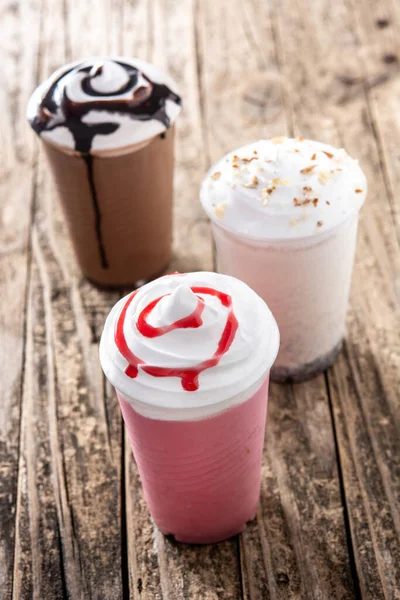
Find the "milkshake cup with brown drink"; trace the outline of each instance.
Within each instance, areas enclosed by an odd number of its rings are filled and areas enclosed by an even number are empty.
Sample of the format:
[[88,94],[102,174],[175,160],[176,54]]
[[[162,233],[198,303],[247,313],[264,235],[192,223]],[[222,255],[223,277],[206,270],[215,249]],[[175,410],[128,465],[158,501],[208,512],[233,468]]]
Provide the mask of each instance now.
[[140,59],[114,58],[94,58],[70,64],[58,70],[34,92],[29,102],[27,114],[31,126],[41,138],[61,200],[78,261],[85,276],[95,284],[114,287],[129,285],[133,286],[139,281],[148,280],[161,273],[169,263],[171,251],[174,123],[181,109],[181,101],[176,92],[176,85],[171,78],[152,65]]
[[236,150],[220,160],[210,171],[202,184],[201,199],[204,208],[211,219],[217,252],[218,270],[241,279],[255,290],[267,303],[276,318],[281,334],[280,350],[271,372],[271,379],[279,381],[303,381],[323,371],[334,361],[342,345],[357,235],[358,215],[367,195],[367,184],[365,176],[357,161],[350,157],[345,151],[326,144],[300,138],[290,139],[282,137],[257,142]]

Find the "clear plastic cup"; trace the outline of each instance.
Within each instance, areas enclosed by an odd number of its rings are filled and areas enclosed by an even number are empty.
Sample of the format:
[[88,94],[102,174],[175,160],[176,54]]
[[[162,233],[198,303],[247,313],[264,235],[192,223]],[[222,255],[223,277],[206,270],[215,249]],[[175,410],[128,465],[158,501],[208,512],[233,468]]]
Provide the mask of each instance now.
[[43,140],[43,145],[60,199],[78,261],[84,275],[95,285],[109,287],[133,286],[139,281],[146,281],[160,274],[170,261],[172,240],[173,169],[174,159],[174,132],[173,127],[162,139],[159,135],[147,144],[105,156],[93,156],[90,163],[96,188],[96,200],[94,204],[92,189],[88,182],[87,158]]
[[212,228],[216,246],[218,271],[239,278],[250,286],[266,301],[277,321],[281,337],[280,350],[271,372],[271,379],[275,381],[304,381],[318,374],[331,365],[340,350],[345,330],[345,324],[357,236],[358,212],[331,231],[306,238],[268,241],[249,238],[232,232],[213,222]]
[[260,492],[260,475],[266,420],[269,378],[267,374],[248,398],[232,407],[207,418],[192,420],[158,420],[143,416],[133,408],[132,403],[117,391],[120,404],[135,460],[137,464],[147,505],[154,521],[163,534],[174,536],[177,541],[200,544],[218,542],[240,533],[255,515]]
[[180,111],[181,101],[175,90],[175,82],[156,67],[139,59],[120,57],[93,57],[65,65],[56,71],[34,91],[28,103],[27,117],[31,126],[42,142],[61,202],[78,262],[85,277],[100,287],[131,287],[160,275],[169,263],[171,254],[174,150],[174,124]]
[[275,319],[263,300],[243,282],[225,275],[201,272],[167,275],[146,285],[119,301],[108,316],[100,342],[100,360],[104,373],[116,390],[149,510],[156,524],[163,533],[186,543],[212,543],[228,538],[242,531],[255,514],[260,491],[260,477],[268,398],[269,372],[279,350],[279,332]]
[[279,137],[252,142],[222,157],[207,173],[201,186],[200,201],[211,221],[217,256],[218,271],[240,279],[253,289],[269,306],[277,321],[281,336],[280,350],[271,372],[271,379],[277,381],[304,381],[322,372],[335,360],[343,340],[357,235],[358,216],[367,196],[367,180],[358,162],[344,150],[318,141],[295,138]]

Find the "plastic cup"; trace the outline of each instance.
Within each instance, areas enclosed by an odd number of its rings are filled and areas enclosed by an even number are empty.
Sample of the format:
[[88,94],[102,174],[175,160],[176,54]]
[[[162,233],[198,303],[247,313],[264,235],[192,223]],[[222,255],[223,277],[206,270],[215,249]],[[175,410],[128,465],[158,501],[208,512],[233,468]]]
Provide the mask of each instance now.
[[279,332],[275,319],[263,300],[244,283],[228,276],[214,273],[199,272],[167,275],[146,285],[117,302],[106,321],[100,344],[100,361],[106,377],[115,388],[142,483],[146,502],[155,523],[164,534],[174,536],[176,540],[188,543],[211,543],[226,539],[244,530],[247,521],[254,518],[260,491],[260,476],[267,410],[269,373],[279,347]]
[[154,66],[139,59],[119,57],[93,57],[65,65],[56,71],[34,91],[28,103],[27,112],[28,121],[42,142],[60,199],[78,262],[85,277],[100,287],[134,287],[161,274],[169,263],[171,255],[174,148],[174,124],[180,111],[180,97],[173,90],[176,86],[172,79]]
[[162,137],[158,136],[145,145],[97,156],[91,157],[91,165],[96,194],[94,203],[88,172],[87,158],[43,140],[43,145],[60,199],[78,261],[84,275],[94,284],[107,287],[133,286],[139,281],[146,281],[160,274],[167,267],[171,256],[174,148],[174,127]]
[[121,393],[117,392],[133,453],[139,472],[147,505],[154,521],[163,534],[174,536],[177,541],[200,544],[219,542],[243,531],[247,522],[254,518],[260,493],[260,478],[267,409],[269,374],[267,373],[250,396],[240,403],[210,417],[198,420],[157,420],[141,415]]
[[340,350],[345,330],[345,324],[357,236],[358,215],[367,195],[367,181],[359,163],[344,150],[316,141],[299,138],[278,137],[251,143],[224,156],[206,174],[201,187],[200,200],[211,221],[217,255],[218,271],[240,279],[253,289],[269,306],[277,321],[281,336],[280,350],[271,372],[271,379],[277,381],[304,381],[320,373],[332,364]]
[[256,291],[266,302],[277,320],[281,337],[280,350],[271,372],[271,379],[275,381],[304,381],[320,373],[333,363],[342,345],[357,235],[358,213],[333,230],[303,239],[264,241],[249,238],[230,232],[213,222],[212,227],[216,246],[218,271],[241,279]]

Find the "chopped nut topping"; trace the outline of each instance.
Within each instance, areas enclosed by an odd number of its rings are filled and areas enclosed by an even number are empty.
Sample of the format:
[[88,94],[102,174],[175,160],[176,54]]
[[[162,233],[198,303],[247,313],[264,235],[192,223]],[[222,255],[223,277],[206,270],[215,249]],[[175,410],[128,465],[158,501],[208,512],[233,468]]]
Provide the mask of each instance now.
[[269,201],[269,197],[270,191],[269,193],[268,188],[263,188],[261,191],[261,198],[263,201],[263,205],[266,206],[267,206]]
[[286,136],[282,136],[278,137],[275,137],[271,140],[273,144],[280,144],[284,142],[288,139]]
[[355,193],[361,193],[364,191],[362,189],[358,188],[355,190]]
[[322,222],[324,221],[317,221],[317,227],[322,227],[324,223]]
[[295,147],[294,152],[298,152],[296,153],[300,152],[300,150],[296,148]]
[[232,168],[239,169],[239,165],[237,165],[236,163],[232,165]]
[[250,188],[256,188],[258,184],[258,178],[255,176],[253,176],[251,182],[243,185],[245,186],[243,187]]
[[220,219],[223,218],[225,211],[226,207],[226,203],[224,202],[221,203],[213,207],[213,211],[216,216]]
[[328,205],[332,204],[328,201],[326,201],[326,204]]
[[328,158],[332,159],[335,156],[331,153],[326,151],[322,151]]
[[302,206],[306,206],[310,204],[311,203],[311,199],[309,198],[301,199],[301,200],[295,197],[293,200],[296,207]]
[[312,191],[312,188],[308,186],[304,186],[303,189],[303,193],[307,194],[308,193]]
[[316,166],[317,165],[312,165],[307,167],[306,167],[301,170],[300,172],[303,174],[307,174],[311,172]]
[[334,173],[334,171],[332,170],[330,171],[320,171],[319,174],[318,181],[323,185],[331,178],[333,177]]
[[316,153],[314,153],[311,158],[311,160],[315,160],[316,158]]
[[317,207],[319,199],[318,198],[314,198],[312,201],[312,202],[315,208],[316,207]]
[[241,162],[248,163],[258,158],[256,157],[258,156],[246,157],[239,157],[238,155],[234,155],[232,158],[232,162],[234,163]]
[[211,179],[215,181],[216,180],[218,180],[221,176],[221,172],[215,172],[212,176],[211,174]]
[[269,182],[269,186],[271,184],[275,186],[278,185],[280,185],[285,186],[289,184],[289,179],[285,179],[275,178]]
[[254,149],[253,152],[256,156],[258,154],[257,150]]

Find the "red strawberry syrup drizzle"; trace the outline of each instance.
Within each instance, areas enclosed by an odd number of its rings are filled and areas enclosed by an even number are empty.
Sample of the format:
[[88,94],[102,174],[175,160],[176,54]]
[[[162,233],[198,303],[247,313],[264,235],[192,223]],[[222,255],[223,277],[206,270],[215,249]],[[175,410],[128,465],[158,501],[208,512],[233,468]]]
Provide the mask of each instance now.
[[[196,294],[216,296],[222,305],[228,309],[227,320],[215,353],[208,359],[190,368],[179,368],[160,367],[149,365],[132,353],[127,344],[124,332],[124,324],[128,308],[138,291],[133,292],[126,301],[116,323],[115,334],[115,342],[119,351],[129,364],[124,371],[129,378],[136,378],[139,368],[153,377],[177,377],[181,378],[183,390],[194,391],[199,388],[199,376],[203,371],[217,365],[222,357],[229,349],[235,337],[238,327],[238,322],[233,311],[231,296],[208,287],[194,286],[190,289]],[[204,300],[198,296],[198,302],[194,311],[187,316],[167,326],[161,327],[155,327],[150,325],[147,320],[150,313],[165,295],[151,301],[139,314],[136,325],[138,330],[144,337],[151,338],[158,337],[176,329],[197,328],[201,327],[203,323],[201,316],[204,309]]]

